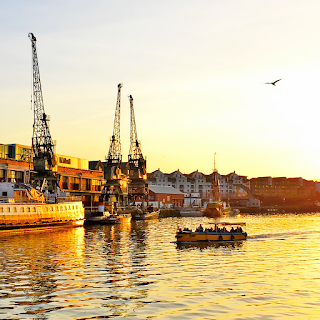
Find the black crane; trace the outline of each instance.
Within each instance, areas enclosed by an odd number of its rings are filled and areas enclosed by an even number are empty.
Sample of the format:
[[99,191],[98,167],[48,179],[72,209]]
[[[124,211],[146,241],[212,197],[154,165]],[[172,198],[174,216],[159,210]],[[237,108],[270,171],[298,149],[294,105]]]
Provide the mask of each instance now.
[[36,46],[36,38],[33,33],[29,33],[28,36],[30,38],[32,47],[33,75],[33,96],[34,118],[32,142],[33,164],[33,170],[30,176],[30,183],[34,185],[42,185],[44,181],[47,181],[49,191],[54,191],[59,182],[59,177],[57,173],[53,171],[56,164],[54,152],[54,144],[50,132],[48,123],[50,119],[48,115],[45,113],[42,93],[38,60]]
[[107,161],[105,165],[105,180],[113,180],[117,179],[117,170],[119,171],[121,168],[122,157],[121,152],[120,129],[120,121],[121,99],[121,89],[123,85],[120,83],[118,86],[117,98],[115,114],[113,132],[111,139],[108,155],[106,159]]
[[104,169],[104,177],[105,181],[101,195],[99,201],[104,203],[109,211],[113,212],[116,208],[115,207],[116,205],[123,206],[127,205],[127,188],[128,180],[126,175],[122,171],[122,156],[121,152],[120,131],[120,121],[121,99],[121,93],[122,83],[118,84],[118,89],[116,107],[113,131],[113,134],[111,138],[109,150],[108,155],[106,158],[106,162],[103,163]]
[[137,201],[142,203],[142,207],[144,204],[148,204],[148,196],[149,190],[147,180],[146,164],[146,160],[143,156],[140,143],[138,140],[135,119],[133,104],[133,99],[132,94],[128,96],[130,103],[130,123],[131,121],[130,130],[130,147],[128,157],[128,165],[129,177],[128,194],[129,202],[134,203]]

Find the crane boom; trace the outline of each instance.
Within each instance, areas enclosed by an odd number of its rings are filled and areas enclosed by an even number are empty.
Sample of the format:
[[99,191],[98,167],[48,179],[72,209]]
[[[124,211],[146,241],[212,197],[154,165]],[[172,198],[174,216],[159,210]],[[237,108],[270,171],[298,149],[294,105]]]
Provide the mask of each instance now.
[[111,138],[111,139],[107,160],[109,164],[117,164],[121,163],[122,157],[121,152],[120,131],[120,119],[121,97],[121,91],[122,85],[121,82],[118,86],[117,100],[116,107],[114,123],[113,134]]
[[130,103],[130,119],[131,123],[130,130],[130,141],[129,158],[129,162],[139,163],[136,160],[143,159],[143,157],[140,144],[138,140],[135,119],[133,104],[133,99],[132,94],[128,96]]
[[128,158],[129,179],[128,192],[128,198],[131,203],[135,203],[137,201],[141,202],[142,208],[148,201],[148,197],[149,189],[147,180],[146,165],[146,161],[143,156],[141,149],[140,143],[138,140],[135,119],[133,104],[133,99],[132,94],[128,96],[130,103],[130,120],[131,124],[130,129],[130,146]]

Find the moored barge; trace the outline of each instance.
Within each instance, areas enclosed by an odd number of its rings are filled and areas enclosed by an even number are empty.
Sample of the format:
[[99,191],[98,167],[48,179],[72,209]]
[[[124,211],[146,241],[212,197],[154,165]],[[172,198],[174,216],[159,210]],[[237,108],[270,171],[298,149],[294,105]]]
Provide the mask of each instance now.
[[75,227],[84,225],[84,209],[82,201],[72,201],[68,198],[60,199],[56,196],[51,199],[46,199],[43,193],[27,184],[18,184],[10,182],[0,183],[0,230],[8,230],[26,228],[61,226]]

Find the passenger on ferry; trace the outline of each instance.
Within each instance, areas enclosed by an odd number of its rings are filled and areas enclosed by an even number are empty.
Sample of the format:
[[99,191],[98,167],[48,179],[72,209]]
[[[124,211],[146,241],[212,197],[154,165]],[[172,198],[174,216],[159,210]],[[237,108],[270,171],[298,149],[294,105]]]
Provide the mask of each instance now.
[[201,224],[200,224],[198,228],[197,227],[196,232],[203,232],[203,228]]

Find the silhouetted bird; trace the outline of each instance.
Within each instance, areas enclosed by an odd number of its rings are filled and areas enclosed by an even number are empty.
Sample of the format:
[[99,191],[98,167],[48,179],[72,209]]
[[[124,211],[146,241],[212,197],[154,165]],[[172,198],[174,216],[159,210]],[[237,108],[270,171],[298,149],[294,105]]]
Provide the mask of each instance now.
[[279,79],[273,82],[268,82],[264,84],[271,84],[275,86],[276,86],[276,83],[281,80],[283,80],[281,79],[283,78]]

